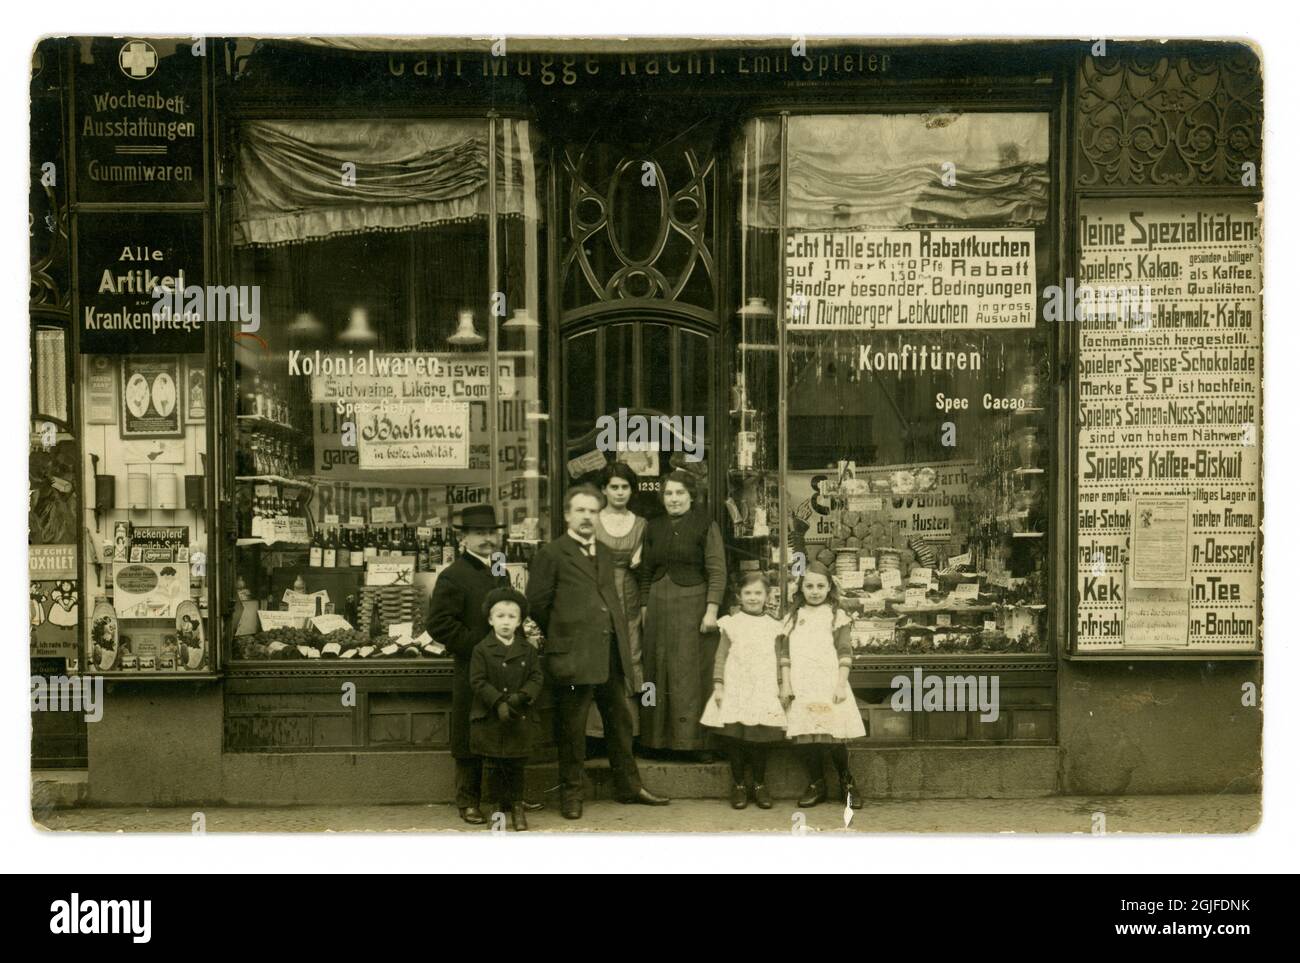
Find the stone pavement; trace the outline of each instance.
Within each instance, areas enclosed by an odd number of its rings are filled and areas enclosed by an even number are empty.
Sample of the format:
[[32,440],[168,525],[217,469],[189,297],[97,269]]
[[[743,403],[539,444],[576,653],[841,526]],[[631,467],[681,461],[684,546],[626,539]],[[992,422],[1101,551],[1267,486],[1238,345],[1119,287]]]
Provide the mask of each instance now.
[[[1091,833],[1096,813],[1105,813],[1105,833],[1245,833],[1259,826],[1262,799],[1254,794],[1181,796],[1054,797],[1022,799],[868,800],[865,808],[853,814],[850,830],[865,833]],[[549,796],[546,810],[528,815],[531,829],[547,832],[683,833],[790,832],[797,819],[793,800],[777,800],[774,809],[734,811],[721,800],[680,800],[667,807],[628,806],[601,800],[588,803],[582,821],[565,821]],[[486,831],[460,822],[452,805],[244,807],[216,807],[203,810],[207,832],[385,832]],[[49,809],[43,806],[33,812],[34,824],[47,830],[81,832],[190,833],[194,808],[94,808]],[[802,813],[808,831],[845,831],[843,804],[827,803]]]

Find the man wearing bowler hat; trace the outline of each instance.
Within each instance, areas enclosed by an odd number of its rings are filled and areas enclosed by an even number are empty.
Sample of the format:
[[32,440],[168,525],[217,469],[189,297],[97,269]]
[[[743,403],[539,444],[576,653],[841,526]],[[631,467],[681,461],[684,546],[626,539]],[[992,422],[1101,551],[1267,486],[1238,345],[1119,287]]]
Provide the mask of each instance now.
[[568,820],[582,817],[586,727],[589,710],[594,701],[600,714],[608,746],[609,760],[620,802],[659,806],[670,801],[643,788],[632,749],[632,721],[628,698],[633,695],[630,669],[632,665],[624,608],[614,583],[614,561],[609,549],[595,538],[595,520],[604,503],[604,496],[589,484],[569,488],[563,503],[567,531],[541,548],[531,562],[526,593],[532,615],[544,633],[543,669],[555,691],[555,734],[560,768],[562,815]]
[[[505,526],[497,522],[495,511],[490,505],[467,506],[453,524],[459,535],[462,551],[459,557],[438,575],[429,605],[426,628],[432,638],[446,647],[454,659],[451,720],[451,752],[455,762],[456,802],[461,818],[469,824],[484,824],[486,819],[480,807],[484,761],[470,750],[469,720],[473,699],[470,683],[470,661],[474,646],[492,631],[482,608],[485,597],[494,589],[511,587],[508,574],[494,575],[492,556],[501,548],[501,533]],[[542,809],[541,804],[524,804],[530,810]]]

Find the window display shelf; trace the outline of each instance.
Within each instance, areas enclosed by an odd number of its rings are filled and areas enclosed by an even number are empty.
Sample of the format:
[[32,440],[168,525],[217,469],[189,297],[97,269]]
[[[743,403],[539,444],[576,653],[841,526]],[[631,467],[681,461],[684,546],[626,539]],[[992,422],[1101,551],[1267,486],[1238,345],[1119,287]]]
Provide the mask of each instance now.
[[283,485],[288,487],[309,488],[315,487],[315,481],[308,479],[299,479],[270,474],[260,475],[237,475],[235,481],[240,482],[269,483]]
[[306,434],[299,428],[257,415],[242,414],[237,416],[237,420],[241,427],[246,427],[256,429],[263,429],[279,431],[299,436]]

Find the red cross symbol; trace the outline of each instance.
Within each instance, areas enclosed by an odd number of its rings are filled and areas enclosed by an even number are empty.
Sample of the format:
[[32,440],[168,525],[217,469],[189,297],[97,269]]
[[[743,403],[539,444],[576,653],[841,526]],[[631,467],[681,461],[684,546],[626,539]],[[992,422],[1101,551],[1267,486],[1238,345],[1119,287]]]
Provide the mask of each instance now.
[[153,73],[157,65],[157,55],[155,49],[146,41],[131,41],[124,45],[119,54],[119,66],[127,76],[133,79],[145,79]]

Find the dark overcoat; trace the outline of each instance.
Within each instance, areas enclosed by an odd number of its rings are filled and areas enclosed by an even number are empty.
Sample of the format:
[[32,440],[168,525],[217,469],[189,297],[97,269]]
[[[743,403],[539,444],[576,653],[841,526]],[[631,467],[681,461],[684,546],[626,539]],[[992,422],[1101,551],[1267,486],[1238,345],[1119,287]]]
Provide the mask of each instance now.
[[[474,649],[470,663],[469,676],[473,699],[470,715],[470,747],[476,755],[493,758],[522,758],[531,754],[540,742],[540,729],[534,704],[542,691],[543,679],[539,653],[521,634],[509,647],[490,632]],[[504,721],[498,717],[497,703],[516,692],[524,698],[518,715]]]
[[544,634],[543,667],[552,682],[562,685],[599,685],[609,680],[611,631],[616,635],[625,691],[632,694],[630,645],[623,606],[614,583],[615,562],[611,550],[597,540],[595,560],[586,555],[575,539],[565,533],[539,549],[530,565],[526,592],[532,616]]
[[454,659],[451,718],[450,722],[451,754],[456,758],[473,757],[469,737],[469,716],[473,699],[469,679],[470,661],[475,646],[491,630],[481,607],[487,594],[495,588],[510,586],[508,575],[494,576],[489,568],[473,555],[464,554],[439,574],[431,598],[425,627],[431,637],[445,647]]

